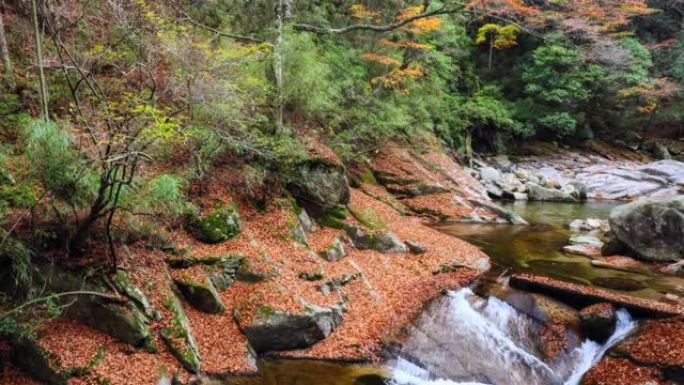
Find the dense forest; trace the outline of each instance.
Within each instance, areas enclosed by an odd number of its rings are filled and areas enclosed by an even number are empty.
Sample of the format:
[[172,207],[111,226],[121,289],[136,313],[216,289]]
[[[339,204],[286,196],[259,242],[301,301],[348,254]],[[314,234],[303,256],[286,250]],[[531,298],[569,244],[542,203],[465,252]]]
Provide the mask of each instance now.
[[[1,0],[0,5],[0,47],[2,84],[0,91],[0,261],[6,279],[20,286],[30,280],[31,266],[39,261],[59,262],[69,266],[94,266],[115,276],[129,245],[186,227],[192,229],[213,207],[216,220],[225,219],[233,209],[202,200],[217,169],[236,169],[240,180],[224,182],[260,210],[279,200],[297,176],[294,165],[310,160],[313,154],[336,159],[350,169],[368,164],[374,153],[391,143],[432,143],[466,165],[479,155],[511,154],[526,143],[540,141],[573,147],[595,139],[626,148],[651,150],[658,157],[671,157],[660,141],[684,136],[684,2],[677,0],[460,0],[301,1],[297,0]],[[11,309],[42,294],[38,291],[20,296],[0,307],[0,333],[16,331],[18,320],[33,317]],[[41,298],[47,305],[47,318],[60,311],[53,297]]]

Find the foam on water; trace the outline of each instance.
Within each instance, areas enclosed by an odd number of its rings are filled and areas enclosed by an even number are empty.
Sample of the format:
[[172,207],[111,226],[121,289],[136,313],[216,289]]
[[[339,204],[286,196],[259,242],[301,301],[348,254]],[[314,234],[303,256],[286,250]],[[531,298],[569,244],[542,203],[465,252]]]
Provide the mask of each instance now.
[[397,385],[577,385],[586,371],[598,362],[605,352],[633,331],[636,324],[625,310],[618,311],[618,321],[615,332],[605,344],[601,345],[593,341],[587,340],[555,362],[548,363],[537,356],[535,337],[541,328],[537,323],[497,298],[484,299],[473,294],[469,288],[450,293],[441,303],[424,313],[419,319],[394,366],[393,383]]

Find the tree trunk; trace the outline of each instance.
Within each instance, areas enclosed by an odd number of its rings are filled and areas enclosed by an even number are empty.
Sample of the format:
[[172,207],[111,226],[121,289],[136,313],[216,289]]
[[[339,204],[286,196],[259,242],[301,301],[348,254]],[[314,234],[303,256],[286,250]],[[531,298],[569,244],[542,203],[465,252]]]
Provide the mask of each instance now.
[[[7,89],[12,90],[15,88],[16,84],[14,77],[13,71],[12,64],[9,54],[9,50],[7,42],[2,14],[0,14],[0,59],[2,60],[3,68],[3,82]],[[0,1],[0,7],[1,9],[4,5],[2,1]]]
[[45,121],[49,121],[47,86],[43,64],[42,41],[42,33],[38,19],[36,0],[31,0],[31,8],[35,42],[36,58],[39,71],[39,91],[41,106],[41,115]]
[[490,71],[492,67],[493,57],[493,37],[491,37],[490,40],[489,49],[488,68]]
[[277,0],[275,9],[276,17],[276,41],[274,53],[275,57],[274,71],[275,73],[277,93],[277,107],[276,128],[277,134],[281,135],[284,134],[284,124],[283,120],[284,106],[284,95],[283,60],[282,47],[284,35],[285,23],[291,16],[291,0]]

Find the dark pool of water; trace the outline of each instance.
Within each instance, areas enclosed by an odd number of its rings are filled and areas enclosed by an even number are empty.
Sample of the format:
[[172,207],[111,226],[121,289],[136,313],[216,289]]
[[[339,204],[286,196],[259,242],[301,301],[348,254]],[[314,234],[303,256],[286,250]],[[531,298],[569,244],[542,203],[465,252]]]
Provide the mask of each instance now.
[[461,238],[479,247],[490,256],[496,273],[526,272],[548,276],[559,279],[611,289],[615,281],[622,280],[633,284],[626,294],[653,299],[662,299],[665,294],[681,291],[684,287],[684,279],[659,273],[656,269],[645,265],[641,272],[629,272],[593,267],[589,258],[561,253],[560,249],[567,244],[568,238],[578,233],[568,229],[568,224],[574,219],[598,218],[607,219],[611,210],[621,203],[606,201],[590,201],[582,204],[542,202],[521,202],[505,203],[504,207],[520,215],[529,222],[530,226],[521,226],[482,224],[453,224],[437,227],[442,231]]

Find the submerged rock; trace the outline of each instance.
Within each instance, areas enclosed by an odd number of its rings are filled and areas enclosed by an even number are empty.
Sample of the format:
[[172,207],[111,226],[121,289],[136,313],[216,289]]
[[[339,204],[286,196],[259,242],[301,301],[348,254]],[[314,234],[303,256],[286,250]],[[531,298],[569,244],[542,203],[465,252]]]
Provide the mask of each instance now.
[[652,261],[676,261],[684,258],[684,196],[673,199],[660,201],[640,201],[617,207],[610,213],[610,225],[617,238],[631,249],[641,258]]
[[609,303],[600,303],[582,309],[579,314],[581,322],[581,328],[584,335],[593,340],[599,342],[605,342],[614,332],[617,320],[616,312],[614,306]]
[[283,312],[264,307],[257,309],[260,319],[248,326],[241,328],[254,350],[258,353],[263,353],[271,351],[290,350],[308,347],[325,338],[342,323],[342,309],[335,307],[328,308],[308,304],[303,312],[299,313]]
[[598,237],[590,235],[576,235],[569,238],[569,244],[577,246],[575,245],[589,246],[597,248],[600,250],[604,244]]

